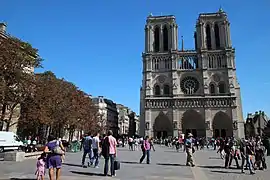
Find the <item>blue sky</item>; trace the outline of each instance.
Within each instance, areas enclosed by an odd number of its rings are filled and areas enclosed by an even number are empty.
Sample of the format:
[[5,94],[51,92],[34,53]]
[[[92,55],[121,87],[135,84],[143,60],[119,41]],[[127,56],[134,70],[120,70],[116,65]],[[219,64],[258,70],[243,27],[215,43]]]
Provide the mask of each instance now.
[[248,113],[261,109],[270,115],[269,95],[270,83],[269,69],[270,65],[269,53],[270,41],[270,14],[270,1],[266,0],[255,1],[251,0],[226,0],[222,1],[210,0],[191,0],[187,1],[173,0],[101,0],[97,1],[91,0],[70,1],[66,0],[49,0],[45,1],[39,0],[1,0],[0,20],[8,23],[7,31],[11,34],[31,43],[35,47],[40,50],[40,54],[45,60],[43,64],[45,70],[51,70],[58,76],[74,83],[81,89],[95,96],[103,95],[117,102],[126,105],[139,113],[139,89],[141,84],[142,70],[141,54],[144,49],[144,28],[146,17],[151,13],[155,15],[166,15],[171,14],[175,15],[179,26],[179,36],[183,35],[185,40],[185,47],[190,49],[194,47],[193,35],[195,23],[199,13],[206,12],[216,12],[220,6],[227,12],[231,23],[231,33],[233,45],[236,49],[237,74],[241,86],[244,116]]

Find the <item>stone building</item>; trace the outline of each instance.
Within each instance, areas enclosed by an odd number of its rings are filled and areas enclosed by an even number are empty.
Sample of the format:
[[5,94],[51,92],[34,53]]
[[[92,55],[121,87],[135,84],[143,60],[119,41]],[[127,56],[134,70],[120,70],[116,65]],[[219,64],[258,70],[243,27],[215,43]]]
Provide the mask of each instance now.
[[111,100],[107,99],[102,96],[98,96],[98,97],[92,99],[94,103],[98,108],[100,116],[101,119],[103,124],[106,129],[109,129],[113,131],[114,135],[114,136],[118,136],[118,113],[116,103],[115,103]]
[[119,134],[122,135],[127,135],[129,130],[129,110],[130,112],[129,108],[121,104],[117,104],[118,116],[118,120]]
[[129,108],[123,105],[119,104],[117,104],[118,113],[119,113],[118,117],[118,121],[119,133],[121,135],[125,135],[134,136],[139,134],[139,116]]
[[226,14],[221,8],[219,11],[214,13],[201,13],[197,20],[194,35],[195,49],[189,50],[184,50],[184,44],[182,38],[182,49],[178,48],[179,41],[178,34],[178,27],[175,16],[171,15],[165,16],[155,16],[151,15],[147,17],[145,28],[145,49],[142,54],[143,64],[143,76],[141,89],[140,108],[141,135],[147,135],[158,138],[172,136],[177,136],[181,133],[186,133],[190,132],[199,137],[210,137],[227,136],[244,137],[244,119],[243,121],[240,87],[236,77],[235,54],[235,50],[232,46],[230,31],[230,23]]
[[250,113],[248,113],[245,125],[245,135],[249,137],[251,137],[262,136],[266,134],[269,135],[269,127],[268,127],[270,122],[269,119],[263,111],[258,111],[260,112],[255,112],[254,114]]

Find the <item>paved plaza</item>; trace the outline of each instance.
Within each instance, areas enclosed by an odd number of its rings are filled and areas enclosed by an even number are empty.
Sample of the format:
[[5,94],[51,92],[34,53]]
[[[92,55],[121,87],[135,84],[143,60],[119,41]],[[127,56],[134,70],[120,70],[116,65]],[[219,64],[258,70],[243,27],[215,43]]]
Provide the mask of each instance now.
[[[270,170],[262,171],[257,171],[255,176],[249,175],[248,170],[245,174],[241,174],[239,169],[223,169],[223,160],[221,160],[216,152],[212,150],[197,151],[195,154],[196,167],[193,168],[185,166],[186,155],[182,152],[177,152],[171,148],[156,146],[156,152],[151,152],[151,163],[150,165],[138,163],[141,153],[140,151],[130,151],[125,148],[118,148],[118,158],[121,162],[121,170],[116,172],[117,176],[115,177],[102,177],[103,167],[103,159],[101,159],[100,169],[88,168],[83,168],[80,166],[81,162],[81,153],[71,153],[67,154],[65,162],[62,169],[62,179],[65,180],[102,180],[104,179],[137,180],[213,180],[264,180],[269,179],[270,175]],[[17,163],[0,161],[0,179],[29,180],[35,179],[34,173],[36,160],[25,160],[27,161]],[[269,166],[270,157],[267,158],[268,168]]]

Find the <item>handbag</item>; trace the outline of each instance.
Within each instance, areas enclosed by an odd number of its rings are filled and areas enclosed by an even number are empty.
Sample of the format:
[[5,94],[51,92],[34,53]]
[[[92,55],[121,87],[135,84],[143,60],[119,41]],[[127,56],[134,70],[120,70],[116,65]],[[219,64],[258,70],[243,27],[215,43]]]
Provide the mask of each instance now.
[[54,154],[60,155],[64,155],[64,152],[61,148],[59,143],[58,142],[52,151]]
[[115,160],[114,163],[114,170],[120,170],[120,162],[117,160]]

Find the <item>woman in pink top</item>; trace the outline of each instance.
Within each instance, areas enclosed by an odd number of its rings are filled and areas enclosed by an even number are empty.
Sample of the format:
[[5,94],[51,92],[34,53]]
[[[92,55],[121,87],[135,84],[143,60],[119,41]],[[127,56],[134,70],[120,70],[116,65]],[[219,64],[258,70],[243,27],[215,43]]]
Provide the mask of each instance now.
[[142,163],[146,156],[147,165],[148,164],[150,164],[150,150],[151,146],[149,141],[149,137],[147,136],[146,136],[141,146],[142,152],[143,153],[141,158],[140,159],[140,163]]
[[102,155],[103,155],[105,160],[104,169],[104,175],[107,176],[108,174],[108,167],[109,161],[110,159],[110,164],[111,176],[115,176],[114,161],[115,161],[116,153],[117,152],[116,149],[117,142],[115,138],[111,135],[113,135],[113,132],[110,130],[104,140],[102,146]]

